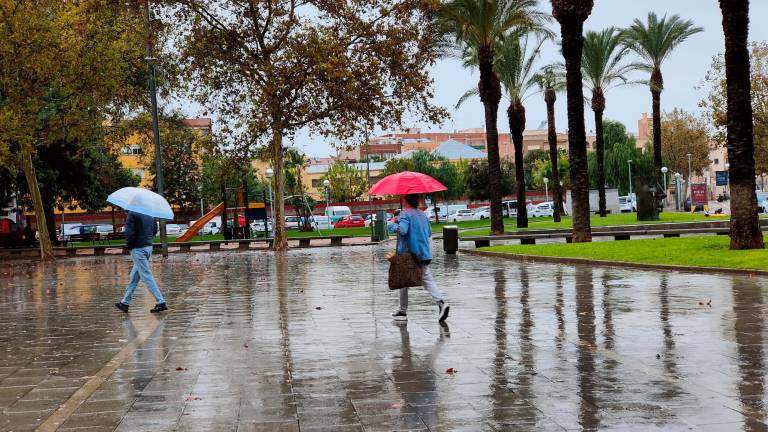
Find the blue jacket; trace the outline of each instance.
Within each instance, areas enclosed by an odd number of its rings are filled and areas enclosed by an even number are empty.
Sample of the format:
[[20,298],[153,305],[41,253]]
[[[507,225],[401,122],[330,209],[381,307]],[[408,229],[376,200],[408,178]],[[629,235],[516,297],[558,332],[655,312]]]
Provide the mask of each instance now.
[[126,240],[126,246],[129,250],[151,246],[153,242],[153,238],[157,231],[157,227],[154,217],[134,212],[129,212],[125,222],[124,229]]
[[432,231],[430,221],[420,210],[408,208],[401,211],[398,224],[399,232],[399,242],[397,251],[398,255],[407,252],[412,252],[422,261],[432,261],[431,240]]

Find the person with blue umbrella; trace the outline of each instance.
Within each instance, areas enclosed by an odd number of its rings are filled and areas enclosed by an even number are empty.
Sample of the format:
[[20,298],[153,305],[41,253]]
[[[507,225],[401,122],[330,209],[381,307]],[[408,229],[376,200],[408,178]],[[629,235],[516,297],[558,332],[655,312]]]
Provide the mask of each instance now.
[[114,304],[122,311],[127,313],[135,290],[138,285],[139,281],[143,281],[156,300],[156,304],[149,312],[158,313],[168,309],[166,302],[152,274],[151,268],[149,263],[153,248],[153,239],[158,230],[154,218],[173,219],[173,213],[171,207],[163,197],[147,189],[131,187],[127,187],[116,191],[108,197],[107,201],[128,211],[124,227],[124,231],[126,239],[126,247],[130,252],[133,264],[128,283],[122,300]]

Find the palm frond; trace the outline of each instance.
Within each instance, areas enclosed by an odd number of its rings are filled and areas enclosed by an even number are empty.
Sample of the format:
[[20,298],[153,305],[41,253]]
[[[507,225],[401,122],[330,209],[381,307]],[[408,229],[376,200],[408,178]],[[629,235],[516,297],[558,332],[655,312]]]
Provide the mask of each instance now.
[[692,36],[703,31],[703,28],[694,25],[692,20],[684,20],[678,15],[658,17],[655,13],[650,12],[645,23],[636,18],[632,25],[623,32],[622,36],[624,44],[640,56],[649,69],[659,69],[664,60],[673,52],[676,47]]
[[475,98],[479,96],[479,89],[476,87],[474,88],[466,91],[460,98],[457,102],[455,106],[455,109],[459,109],[466,101],[472,98]]

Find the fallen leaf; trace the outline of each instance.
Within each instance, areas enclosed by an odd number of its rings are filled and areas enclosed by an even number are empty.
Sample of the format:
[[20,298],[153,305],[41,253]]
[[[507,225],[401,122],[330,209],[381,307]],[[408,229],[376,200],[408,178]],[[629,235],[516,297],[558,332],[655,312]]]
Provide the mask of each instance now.
[[189,369],[182,367],[178,367],[177,366],[176,371],[186,371]]
[[453,374],[457,371],[452,367],[451,367],[447,369],[446,368],[446,373],[449,374]]
[[189,401],[203,400],[202,399],[202,398],[198,396],[189,396],[184,400]]
[[323,307],[318,307],[320,306],[314,308],[317,310],[321,310],[322,308]]
[[661,358],[661,355],[660,354],[656,354],[656,358],[659,359]]
[[246,348],[250,347],[247,345],[249,344],[247,344],[242,345]]

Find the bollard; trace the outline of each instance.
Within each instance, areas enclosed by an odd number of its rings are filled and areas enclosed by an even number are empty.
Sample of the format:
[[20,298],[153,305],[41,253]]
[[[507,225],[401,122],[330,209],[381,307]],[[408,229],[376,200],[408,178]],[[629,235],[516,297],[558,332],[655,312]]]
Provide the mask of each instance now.
[[458,226],[452,225],[448,225],[443,227],[443,243],[444,251],[449,254],[455,254],[458,250],[458,244],[459,240],[458,233]]

